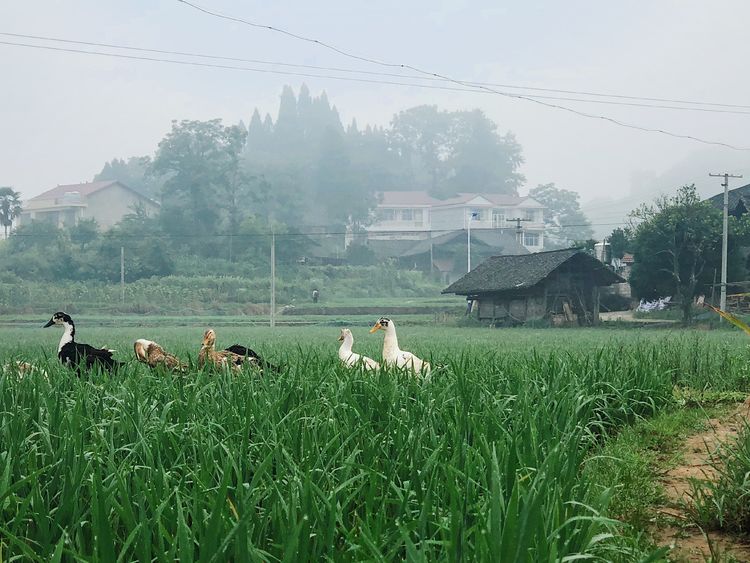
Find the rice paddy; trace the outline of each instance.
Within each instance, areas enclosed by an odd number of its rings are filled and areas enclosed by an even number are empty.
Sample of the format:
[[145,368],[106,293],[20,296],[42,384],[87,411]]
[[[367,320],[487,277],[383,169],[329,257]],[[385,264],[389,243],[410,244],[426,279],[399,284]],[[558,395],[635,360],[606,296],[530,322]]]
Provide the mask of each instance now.
[[[242,342],[286,367],[279,376],[259,376],[250,370],[238,376],[194,369],[185,377],[151,370],[132,361],[132,341],[140,337],[153,338],[173,353],[196,360],[202,328],[90,328],[78,326],[79,340],[118,349],[117,358],[132,362],[114,377],[96,372],[80,379],[57,363],[55,352],[60,333],[27,328],[0,330],[2,363],[16,359],[39,361],[50,376],[0,374],[0,560],[97,561],[555,561],[592,558],[609,561],[655,560],[658,553],[622,538],[622,526],[610,517],[609,504],[615,489],[591,485],[583,476],[583,463],[607,437],[640,418],[678,407],[674,387],[719,391],[750,390],[749,358],[744,335],[726,332],[591,330],[506,330],[400,327],[400,344],[445,367],[426,381],[396,370],[374,374],[342,368],[336,357],[338,327],[268,329],[232,327],[217,328],[218,346]],[[354,327],[355,350],[378,359],[382,338]]]

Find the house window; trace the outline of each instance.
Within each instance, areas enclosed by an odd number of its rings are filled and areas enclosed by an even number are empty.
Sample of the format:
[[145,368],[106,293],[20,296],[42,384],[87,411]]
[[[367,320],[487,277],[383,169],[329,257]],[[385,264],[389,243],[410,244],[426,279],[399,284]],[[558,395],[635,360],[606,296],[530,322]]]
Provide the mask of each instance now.
[[415,209],[414,212],[414,220],[415,226],[419,227],[423,226],[424,223],[423,218],[424,214],[424,210],[420,209]]
[[413,209],[403,209],[401,212],[401,220],[406,221],[412,221],[414,216]]
[[378,216],[381,221],[391,221],[395,219],[395,213],[393,209],[380,209],[378,212]]
[[473,209],[469,211],[469,219],[475,221],[480,221],[484,220],[483,211],[484,210],[478,209]]
[[537,220],[537,214],[535,210],[531,209],[526,209],[528,210],[525,210],[523,215],[523,219],[530,222],[536,222]]
[[531,232],[524,232],[523,234],[524,246],[531,246],[535,247],[540,245],[540,238],[539,233]]
[[496,228],[500,228],[505,226],[506,219],[505,212],[498,210],[493,210],[493,226]]

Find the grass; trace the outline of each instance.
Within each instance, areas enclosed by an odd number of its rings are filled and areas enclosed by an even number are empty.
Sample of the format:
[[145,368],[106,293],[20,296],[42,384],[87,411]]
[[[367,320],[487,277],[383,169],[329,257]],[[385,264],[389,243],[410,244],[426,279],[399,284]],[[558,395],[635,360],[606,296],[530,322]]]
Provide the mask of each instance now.
[[[593,451],[635,422],[675,407],[674,385],[720,392],[750,389],[746,348],[730,334],[577,330],[496,330],[413,327],[400,331],[400,345],[446,365],[428,383],[401,372],[370,374],[344,370],[335,359],[337,328],[277,328],[221,327],[218,344],[245,343],[287,367],[278,377],[193,372],[188,377],[175,377],[131,363],[116,376],[94,373],[79,380],[52,359],[59,333],[52,329],[0,329],[2,359],[32,359],[49,371],[49,378],[0,375],[0,540],[4,557],[30,560],[283,561],[287,560],[548,561],[593,557],[611,561],[636,561],[659,557],[642,544],[623,541],[624,527],[612,518],[624,514],[618,488],[604,486],[584,470]],[[179,355],[196,354],[203,328],[93,328],[78,322],[79,340],[118,348],[119,359],[128,359],[135,337],[153,338]],[[377,358],[383,337],[367,335],[364,328],[355,330],[355,347]]]
[[693,504],[690,514],[696,523],[708,530],[721,530],[750,537],[750,427],[746,421],[735,444],[725,444],[713,464],[719,477],[713,481],[693,481]]
[[625,428],[612,439],[607,441],[586,463],[584,477],[589,480],[595,488],[606,489],[616,483],[609,512],[619,520],[632,527],[635,533],[645,535],[656,515],[654,510],[664,499],[663,488],[654,477],[678,463],[675,452],[684,438],[707,427],[706,420],[720,412],[721,407],[709,407],[705,409],[688,409],[670,410]]

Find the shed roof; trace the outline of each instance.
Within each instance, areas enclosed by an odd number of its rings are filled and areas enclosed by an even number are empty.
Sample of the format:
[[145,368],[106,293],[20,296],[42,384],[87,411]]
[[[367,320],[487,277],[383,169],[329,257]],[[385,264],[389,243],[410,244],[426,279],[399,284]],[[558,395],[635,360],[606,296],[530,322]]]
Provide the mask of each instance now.
[[579,249],[567,249],[522,255],[492,256],[441,292],[464,295],[510,291],[529,288],[535,286],[568,261],[578,261],[581,267],[589,270],[597,285],[609,285],[626,281],[607,267],[597,259]]
[[[728,191],[728,195],[729,211],[732,212],[742,200],[746,208],[750,209],[750,184],[745,185]],[[711,197],[707,201],[720,210],[723,209],[723,192]]]
[[[528,254],[528,250],[516,240],[515,236],[505,232],[488,229],[473,229],[471,233],[472,242],[479,242],[507,255]],[[465,240],[467,236],[465,229],[450,232],[428,239],[421,240],[401,253],[402,257],[414,256],[425,253],[430,251],[430,244],[434,247],[445,245],[459,238]]]

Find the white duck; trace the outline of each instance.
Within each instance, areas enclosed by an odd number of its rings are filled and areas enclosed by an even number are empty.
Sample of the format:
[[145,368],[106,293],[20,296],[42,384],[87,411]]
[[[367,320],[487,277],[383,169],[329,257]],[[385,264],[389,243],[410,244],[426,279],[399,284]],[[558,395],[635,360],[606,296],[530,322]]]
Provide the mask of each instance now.
[[371,329],[369,333],[373,333],[379,330],[385,330],[385,334],[383,348],[383,363],[387,366],[393,366],[410,369],[416,374],[429,374],[431,367],[429,363],[406,351],[403,351],[399,348],[394,321],[382,316]]
[[363,366],[365,370],[377,370],[381,367],[376,361],[368,357],[353,352],[352,348],[354,340],[351,330],[343,328],[338,339],[342,343],[339,348],[338,355],[341,361],[348,367],[355,367],[359,365]]

